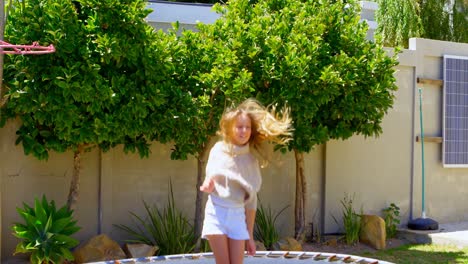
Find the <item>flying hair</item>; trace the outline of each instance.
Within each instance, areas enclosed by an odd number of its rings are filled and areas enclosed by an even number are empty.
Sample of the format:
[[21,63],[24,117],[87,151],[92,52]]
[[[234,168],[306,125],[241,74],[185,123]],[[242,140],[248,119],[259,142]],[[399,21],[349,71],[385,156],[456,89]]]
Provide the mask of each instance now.
[[251,98],[246,100],[236,107],[228,109],[222,115],[220,122],[220,129],[218,133],[223,139],[225,141],[229,142],[232,137],[232,128],[237,117],[241,114],[246,114],[251,119],[252,125],[251,138],[250,136],[249,143],[255,148],[259,147],[263,142],[268,141],[274,143],[283,145],[288,143],[292,138],[292,119],[290,116],[290,108],[286,107],[282,108],[278,113],[276,110],[276,106],[272,105],[268,107],[263,106],[261,103],[254,99]]

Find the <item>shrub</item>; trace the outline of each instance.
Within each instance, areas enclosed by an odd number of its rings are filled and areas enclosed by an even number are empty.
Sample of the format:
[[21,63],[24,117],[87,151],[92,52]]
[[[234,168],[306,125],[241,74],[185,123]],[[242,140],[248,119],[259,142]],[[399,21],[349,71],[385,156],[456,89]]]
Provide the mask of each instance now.
[[48,202],[44,194],[41,201],[36,198],[33,208],[23,202],[23,209],[17,208],[18,212],[26,223],[15,223],[12,228],[15,236],[22,240],[17,246],[14,254],[21,253],[31,253],[30,262],[34,264],[61,263],[65,260],[73,260],[74,258],[70,249],[78,245],[79,241],[69,236],[81,229],[75,225],[77,223],[73,219],[73,211],[64,206],[57,211],[55,205],[54,201]]
[[390,206],[384,209],[383,210],[387,238],[392,238],[396,236],[397,231],[397,227],[400,223],[399,217],[400,213],[400,208],[393,203],[391,203]]
[[158,255],[165,255],[185,253],[191,252],[195,248],[196,241],[193,227],[182,213],[176,209],[173,195],[172,184],[170,184],[170,192],[168,196],[168,203],[166,207],[161,210],[154,206],[150,206],[144,200],[143,202],[148,217],[144,219],[132,212],[130,212],[133,220],[138,224],[136,228],[132,228],[126,225],[115,225],[115,226],[131,235],[134,238],[126,241],[129,242],[144,243],[150,245],[158,246],[159,248]]
[[263,243],[267,249],[271,249],[274,243],[278,242],[279,238],[278,230],[275,225],[276,221],[278,217],[288,206],[287,206],[282,209],[277,213],[274,213],[269,206],[266,208],[262,205],[260,205],[256,213],[256,217],[254,229],[254,235],[255,239]]
[[[361,228],[361,214],[356,213],[353,207],[353,201],[354,197],[345,196],[340,202],[343,208],[342,211],[343,216],[342,217],[342,222],[344,227],[345,233],[344,237],[347,244],[350,245],[359,242],[359,236]],[[337,219],[333,216],[334,220],[338,223]]]

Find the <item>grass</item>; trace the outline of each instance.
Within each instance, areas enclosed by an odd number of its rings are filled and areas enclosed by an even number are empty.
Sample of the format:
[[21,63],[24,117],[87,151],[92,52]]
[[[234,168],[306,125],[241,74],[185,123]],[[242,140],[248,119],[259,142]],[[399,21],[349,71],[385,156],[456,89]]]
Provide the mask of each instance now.
[[460,264],[468,264],[468,247],[460,248],[453,246],[429,245],[404,245],[399,247],[370,253],[371,252],[364,252],[359,254],[359,256],[373,258],[380,260],[401,264],[433,264],[437,263],[450,264],[455,263]]

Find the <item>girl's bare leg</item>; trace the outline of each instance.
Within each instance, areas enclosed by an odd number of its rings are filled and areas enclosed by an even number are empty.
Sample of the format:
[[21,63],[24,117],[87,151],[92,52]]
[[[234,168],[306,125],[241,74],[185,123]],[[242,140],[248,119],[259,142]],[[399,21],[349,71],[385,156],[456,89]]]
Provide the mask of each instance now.
[[229,239],[228,237],[230,264],[242,264],[244,259],[245,244],[245,240],[239,240]]
[[229,251],[229,246],[228,239],[226,235],[208,235],[207,237],[211,248],[215,257],[216,263],[217,264],[231,264],[230,260]]

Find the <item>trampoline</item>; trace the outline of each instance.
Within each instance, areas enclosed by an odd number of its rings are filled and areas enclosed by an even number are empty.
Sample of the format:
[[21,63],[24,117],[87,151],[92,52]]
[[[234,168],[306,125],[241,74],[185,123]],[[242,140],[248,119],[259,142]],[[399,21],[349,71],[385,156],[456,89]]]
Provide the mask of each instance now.
[[[281,263],[285,264],[304,263],[313,263],[317,264],[332,263],[338,264],[343,263],[370,264],[392,264],[394,263],[351,255],[314,252],[270,251],[259,251],[253,256],[246,256],[244,260],[244,264],[258,264]],[[116,260],[97,262],[93,262],[93,264],[139,264],[158,263],[162,261],[169,261],[170,264],[214,264],[215,260],[212,252],[208,253],[186,254],[161,256]]]

